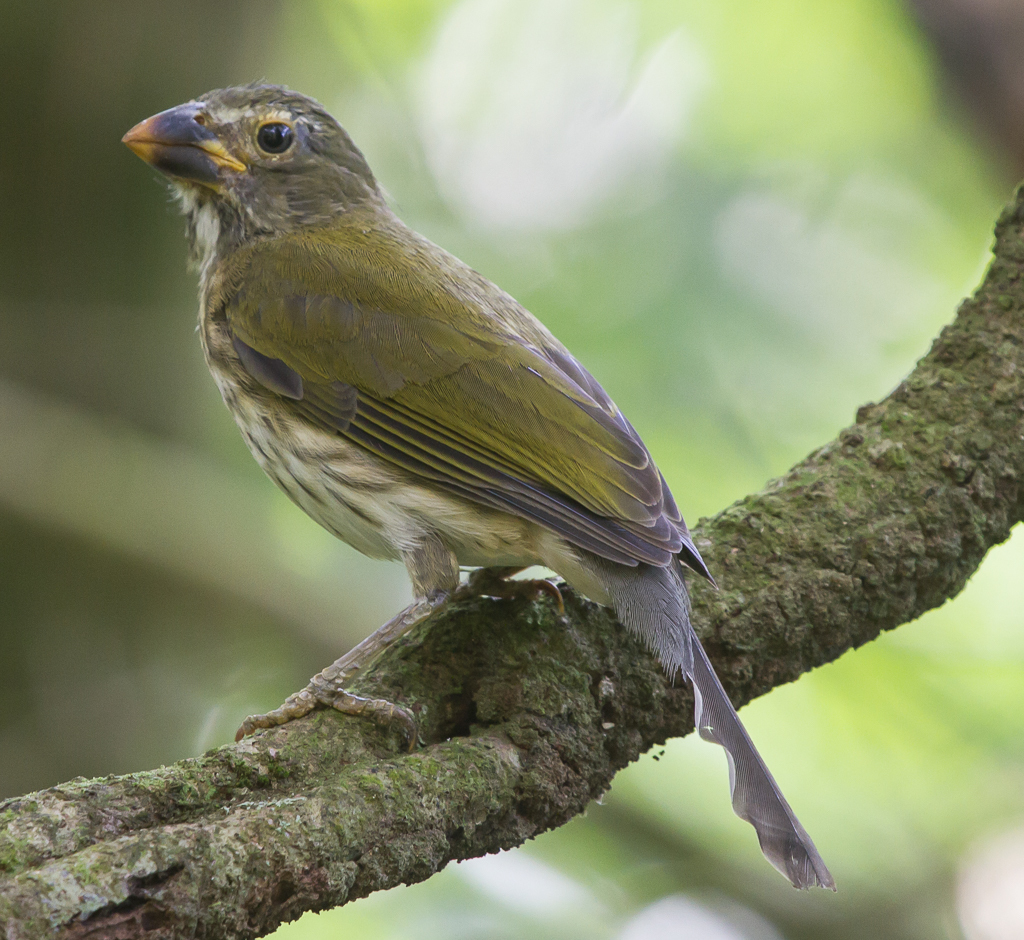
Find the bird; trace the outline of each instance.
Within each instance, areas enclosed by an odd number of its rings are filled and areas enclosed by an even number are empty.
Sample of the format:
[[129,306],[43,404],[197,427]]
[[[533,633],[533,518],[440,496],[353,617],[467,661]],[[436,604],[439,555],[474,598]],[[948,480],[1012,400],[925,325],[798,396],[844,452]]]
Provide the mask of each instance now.
[[238,736],[283,723],[321,707],[398,722],[414,743],[416,726],[405,708],[348,693],[344,685],[377,652],[449,600],[460,589],[460,570],[476,568],[469,585],[492,584],[534,565],[545,566],[589,599],[611,608],[621,624],[644,640],[670,675],[684,674],[694,689],[696,729],[727,752],[733,810],[753,825],[765,858],[797,887],[836,888],[830,872],[751,741],[691,625],[686,570],[714,583],[664,478],[640,437],[600,384],[537,318],[494,283],[399,221],[363,155],[340,124],[317,101],[281,86],[257,83],[215,90],[139,122],[122,139],[133,152],[168,178],[185,217],[192,262],[199,275],[199,329],[205,360],[255,460],[291,500],[328,531],[370,557],[403,561],[417,600],[269,714],[247,718]]

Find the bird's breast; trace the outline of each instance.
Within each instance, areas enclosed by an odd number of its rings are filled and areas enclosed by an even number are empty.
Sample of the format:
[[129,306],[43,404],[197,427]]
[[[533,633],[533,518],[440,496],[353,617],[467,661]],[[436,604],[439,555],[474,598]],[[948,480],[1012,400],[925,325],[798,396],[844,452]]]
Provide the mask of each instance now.
[[479,505],[444,492],[345,438],[342,434],[311,421],[289,402],[259,385],[246,372],[232,346],[226,324],[204,316],[201,331],[207,363],[224,400],[253,456],[271,479],[313,520],[369,557],[398,559],[429,536],[439,537],[455,554],[459,564],[467,566],[540,564],[540,545],[549,535],[526,520]]

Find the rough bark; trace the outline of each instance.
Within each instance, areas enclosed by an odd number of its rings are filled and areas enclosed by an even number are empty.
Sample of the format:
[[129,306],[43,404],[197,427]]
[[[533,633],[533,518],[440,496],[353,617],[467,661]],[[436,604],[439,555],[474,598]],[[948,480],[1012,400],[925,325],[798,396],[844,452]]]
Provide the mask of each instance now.
[[[157,771],[66,784],[0,804],[0,920],[7,940],[43,938],[239,938],[260,936],[307,910],[322,910],[397,884],[423,881],[450,861],[508,848],[568,820],[608,787],[614,774],[650,746],[693,729],[689,688],[668,682],[659,665],[606,611],[567,592],[564,618],[549,601],[477,599],[452,605],[381,656],[353,691],[388,697],[412,707],[420,721],[421,747],[403,754],[397,734],[327,712]],[[696,541],[722,585],[719,593],[695,584],[694,619],[722,679],[737,706],[957,595],[990,547],[1004,540],[1024,510],[1024,200],[1020,193],[997,224],[995,258],[983,283],[905,381],[885,401],[860,408],[856,423],[771,484],[696,527]]]

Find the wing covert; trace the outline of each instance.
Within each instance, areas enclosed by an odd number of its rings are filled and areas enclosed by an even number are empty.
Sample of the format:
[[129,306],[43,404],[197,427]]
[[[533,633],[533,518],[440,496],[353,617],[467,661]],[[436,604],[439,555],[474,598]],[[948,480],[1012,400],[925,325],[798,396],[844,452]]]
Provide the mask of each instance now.
[[[308,272],[287,264],[289,253],[274,252],[280,271],[265,256],[248,259],[247,274],[225,298],[223,311],[234,338],[255,355],[240,354],[244,365],[278,363],[295,374],[291,381],[277,366],[259,381],[293,401],[291,406],[385,459],[473,501],[535,520],[582,547],[620,563],[665,565],[679,551],[700,561],[669,491],[638,435],[593,377],[532,316],[506,295],[500,294],[501,309],[489,316],[467,267],[464,279],[449,277],[431,285],[410,278],[408,265],[384,269],[354,257],[350,245],[327,258],[335,267],[334,277],[326,278],[323,270]],[[439,266],[412,265],[412,272],[435,271]],[[321,293],[327,279],[333,292]],[[288,392],[301,388],[301,400]],[[348,397],[339,409],[338,394]],[[350,267],[360,276],[345,277]]]

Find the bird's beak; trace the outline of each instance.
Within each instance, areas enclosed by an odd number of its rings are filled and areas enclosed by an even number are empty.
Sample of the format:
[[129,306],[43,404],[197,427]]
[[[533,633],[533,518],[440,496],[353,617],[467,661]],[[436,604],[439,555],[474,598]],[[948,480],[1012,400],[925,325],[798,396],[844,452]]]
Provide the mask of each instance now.
[[247,168],[245,164],[229,153],[216,134],[206,124],[208,119],[204,106],[193,102],[163,111],[139,123],[125,134],[122,140],[136,155],[162,172],[172,177],[210,185],[218,184],[222,170],[244,172]]

